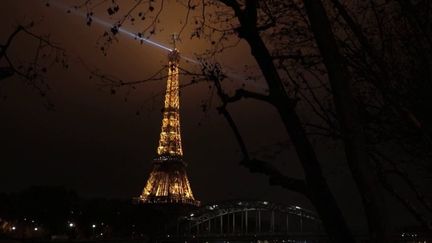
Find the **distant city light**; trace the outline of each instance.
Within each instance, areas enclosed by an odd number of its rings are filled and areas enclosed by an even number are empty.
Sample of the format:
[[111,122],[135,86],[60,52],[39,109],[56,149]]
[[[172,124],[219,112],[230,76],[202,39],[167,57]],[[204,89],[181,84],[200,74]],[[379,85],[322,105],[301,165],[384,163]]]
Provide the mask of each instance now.
[[38,227],[36,227],[35,226],[34,231],[38,231]]
[[301,207],[297,206],[294,207],[297,209],[301,209]]
[[96,225],[94,224],[93,223],[92,228],[96,228]]
[[195,215],[192,213],[189,215],[192,217]]
[[75,224],[73,223],[69,223],[69,227],[72,227],[70,228],[75,227]]
[[17,227],[13,226],[11,228],[13,231],[17,229],[15,228]]
[[215,204],[216,205],[209,206],[209,209],[212,210],[216,208],[217,207],[219,206]]

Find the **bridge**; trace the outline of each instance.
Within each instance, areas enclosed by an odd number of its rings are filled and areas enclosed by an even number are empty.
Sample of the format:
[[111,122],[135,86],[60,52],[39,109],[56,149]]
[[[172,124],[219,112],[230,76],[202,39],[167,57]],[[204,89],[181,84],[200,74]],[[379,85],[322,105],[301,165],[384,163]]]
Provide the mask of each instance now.
[[327,242],[327,238],[325,234],[320,220],[314,212],[297,206],[288,206],[265,201],[231,201],[222,203],[206,205],[184,217],[179,218],[176,223],[174,233],[165,235],[158,240],[160,242]]

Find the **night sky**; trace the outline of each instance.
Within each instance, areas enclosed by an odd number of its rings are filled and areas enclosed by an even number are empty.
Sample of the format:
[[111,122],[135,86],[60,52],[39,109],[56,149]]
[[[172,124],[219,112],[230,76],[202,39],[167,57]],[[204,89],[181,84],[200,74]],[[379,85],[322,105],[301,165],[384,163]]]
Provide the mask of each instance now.
[[[13,192],[37,185],[62,186],[76,190],[81,195],[88,197],[129,198],[139,196],[150,171],[152,159],[156,154],[161,122],[162,95],[153,96],[164,91],[165,80],[151,82],[139,85],[129,93],[127,88],[119,89],[113,96],[109,89],[101,87],[99,80],[95,78],[89,79],[90,72],[82,63],[89,67],[125,80],[137,80],[147,78],[167,63],[167,51],[145,44],[141,45],[136,41],[123,35],[118,36],[119,41],[111,46],[106,57],[100,50],[98,40],[106,28],[94,24],[87,26],[84,18],[53,6],[45,7],[46,1],[20,0],[5,0],[0,9],[0,42],[4,41],[18,23],[36,22],[34,33],[50,34],[53,41],[65,48],[69,61],[69,69],[54,67],[49,70],[48,81],[51,88],[47,96],[55,106],[55,111],[48,110],[44,105],[46,101],[34,90],[15,77],[2,80],[0,84],[0,139],[0,192]],[[259,199],[312,207],[303,196],[278,188],[269,186],[266,177],[258,174],[252,174],[238,164],[242,158],[231,131],[223,117],[218,114],[214,106],[205,114],[200,103],[210,97],[209,83],[200,83],[181,90],[181,108],[182,138],[185,160],[189,163],[188,174],[195,197],[205,203],[217,200],[236,199]],[[230,108],[252,150],[272,160],[285,174],[301,178],[302,172],[294,151],[290,147],[287,135],[275,111],[267,105],[253,101],[242,101]],[[325,144],[315,141],[317,153],[325,164],[324,170],[330,185],[341,204],[350,224],[356,228],[365,225],[359,197],[343,160],[343,154],[337,153],[338,144]],[[256,67],[248,48],[243,42],[236,47],[219,56],[219,60],[238,81],[244,76],[244,66]],[[185,13],[174,1],[167,1],[166,8],[161,16],[163,28],[150,39],[169,46],[169,35],[180,30]],[[12,49],[18,59],[24,60],[32,57],[36,43],[21,35],[13,44]],[[190,57],[205,50],[206,44],[195,40],[190,41],[186,33],[178,45],[182,54]],[[266,153],[265,148],[276,142],[289,144],[280,154]],[[189,70],[199,70],[198,66],[182,61],[180,65]],[[113,20],[102,10],[97,16],[108,21]],[[264,86],[253,82],[250,87],[257,90],[265,90]],[[180,77],[182,83],[187,82],[191,77]],[[241,85],[241,81],[229,83],[234,87]],[[133,32],[136,26],[125,26]],[[72,1],[59,1],[68,6]],[[390,202],[391,207],[400,207]]]

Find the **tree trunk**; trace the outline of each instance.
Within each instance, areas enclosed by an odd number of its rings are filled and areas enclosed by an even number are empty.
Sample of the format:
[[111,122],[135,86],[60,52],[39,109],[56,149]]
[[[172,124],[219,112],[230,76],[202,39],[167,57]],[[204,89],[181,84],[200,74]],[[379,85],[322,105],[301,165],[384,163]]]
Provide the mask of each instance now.
[[252,54],[256,60],[266,80],[269,87],[269,96],[272,102],[277,109],[296,151],[304,170],[306,183],[310,192],[309,198],[317,210],[323,223],[324,227],[330,238],[331,242],[343,242],[345,243],[354,242],[353,237],[322,173],[321,166],[317,158],[314,150],[307,136],[299,118],[295,110],[295,103],[286,93],[281,79],[274,65],[270,54],[259,34],[253,21],[246,16],[238,16],[242,27],[239,30],[239,35],[247,41],[251,49]]
[[340,54],[325,10],[320,0],[305,0],[305,6],[312,30],[326,66],[332,90],[338,118],[342,131],[345,147],[345,152],[350,169],[357,186],[360,192],[365,210],[372,242],[388,242],[388,237],[385,219],[386,208],[382,199],[383,195],[378,186],[378,178],[374,167],[368,156],[366,140],[361,121],[357,109],[357,105],[354,99],[351,88],[352,78],[344,61]]

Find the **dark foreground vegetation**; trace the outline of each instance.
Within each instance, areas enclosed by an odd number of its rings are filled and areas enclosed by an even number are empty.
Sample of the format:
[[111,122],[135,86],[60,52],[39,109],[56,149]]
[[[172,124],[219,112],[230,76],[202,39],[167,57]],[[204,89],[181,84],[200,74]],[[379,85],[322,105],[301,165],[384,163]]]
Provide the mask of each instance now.
[[60,187],[34,187],[18,193],[0,194],[0,239],[54,239],[59,240],[74,239],[81,240],[85,239],[100,240],[122,238],[143,240],[148,239],[164,230],[164,223],[175,217],[170,210],[145,207],[141,205],[132,204],[132,200],[110,199],[87,199],[80,197],[73,191]]

